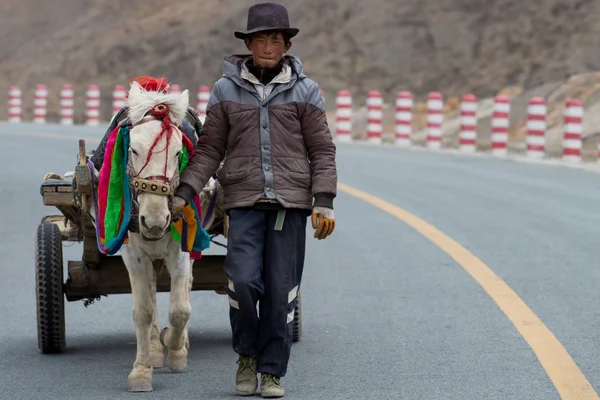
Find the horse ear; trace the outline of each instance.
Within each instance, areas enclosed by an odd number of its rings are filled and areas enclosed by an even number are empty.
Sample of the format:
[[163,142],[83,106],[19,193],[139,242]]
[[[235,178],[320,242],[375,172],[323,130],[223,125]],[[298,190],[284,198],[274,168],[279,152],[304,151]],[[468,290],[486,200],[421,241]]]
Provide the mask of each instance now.
[[146,101],[144,101],[144,98],[141,85],[135,81],[133,81],[130,88],[126,102],[128,109],[127,113],[129,118],[131,122],[135,124],[142,120],[145,113],[147,109]]
[[183,109],[187,110],[189,106],[189,91],[190,90],[186,89],[181,93],[179,101]]
[[130,89],[128,95],[127,101],[130,103],[135,103],[140,101],[141,93],[142,93],[142,89],[138,82],[134,81],[132,83],[131,81]]
[[187,89],[182,91],[176,99],[175,103],[175,107],[171,106],[171,112],[174,120],[181,123],[185,117],[185,114],[189,106],[189,90]]

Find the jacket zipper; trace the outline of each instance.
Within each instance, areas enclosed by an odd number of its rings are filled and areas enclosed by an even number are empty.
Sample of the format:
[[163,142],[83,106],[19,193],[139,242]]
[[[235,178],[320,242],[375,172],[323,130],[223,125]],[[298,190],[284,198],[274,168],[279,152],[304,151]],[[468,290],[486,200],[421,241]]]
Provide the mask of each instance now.
[[263,81],[264,69],[261,69],[260,77],[259,81],[260,83],[263,87],[263,100],[262,98],[263,103],[263,105],[267,97],[266,94],[267,89],[267,85],[266,85],[261,81]]
[[[259,141],[261,148],[261,156],[262,182],[263,190],[264,190],[266,179],[264,171],[264,166],[262,160],[262,149],[263,147],[262,134],[260,134],[261,128],[262,128],[260,120],[260,115],[259,118]],[[266,86],[262,83],[264,71],[264,69],[261,69],[260,77],[259,80],[259,84],[263,86],[262,93],[262,101],[263,105],[264,105],[266,98]],[[262,113],[262,110],[259,112]],[[262,194],[261,197],[262,199]]]

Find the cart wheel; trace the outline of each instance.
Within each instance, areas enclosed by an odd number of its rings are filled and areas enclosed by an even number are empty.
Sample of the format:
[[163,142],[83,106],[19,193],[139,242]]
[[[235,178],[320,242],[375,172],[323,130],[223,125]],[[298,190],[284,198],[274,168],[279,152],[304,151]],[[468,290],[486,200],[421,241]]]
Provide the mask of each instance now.
[[36,295],[37,313],[38,347],[42,353],[59,353],[63,351],[66,345],[64,307],[62,241],[60,229],[53,223],[43,222],[38,226],[35,251],[36,263]]
[[296,342],[299,341],[302,334],[302,326],[301,303],[301,295],[299,290],[296,298],[298,299],[296,307],[294,311],[294,322],[292,336],[292,342]]

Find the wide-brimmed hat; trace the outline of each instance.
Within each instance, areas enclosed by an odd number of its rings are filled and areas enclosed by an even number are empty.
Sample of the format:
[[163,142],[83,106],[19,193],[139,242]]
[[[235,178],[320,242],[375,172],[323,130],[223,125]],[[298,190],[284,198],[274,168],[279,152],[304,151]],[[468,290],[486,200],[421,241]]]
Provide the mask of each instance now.
[[247,27],[246,31],[235,31],[234,34],[236,38],[245,39],[247,36],[257,32],[275,30],[285,32],[291,37],[297,36],[299,29],[295,28],[291,28],[287,9],[282,5],[274,3],[260,3],[251,6],[248,10]]

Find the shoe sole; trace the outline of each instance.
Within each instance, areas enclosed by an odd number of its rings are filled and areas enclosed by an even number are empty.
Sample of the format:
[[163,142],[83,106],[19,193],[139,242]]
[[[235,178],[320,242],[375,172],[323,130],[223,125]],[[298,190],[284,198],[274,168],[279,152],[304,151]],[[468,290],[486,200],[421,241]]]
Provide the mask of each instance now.
[[258,388],[257,386],[254,390],[240,390],[236,388],[236,393],[240,396],[251,396],[255,394]]
[[261,396],[264,398],[277,398],[284,397],[285,393],[285,391],[281,389],[269,389],[261,391]]
[[246,392],[239,390],[235,389],[237,390],[235,391],[238,395],[239,396],[253,396],[256,392],[256,390],[252,391],[253,392],[248,391]]

